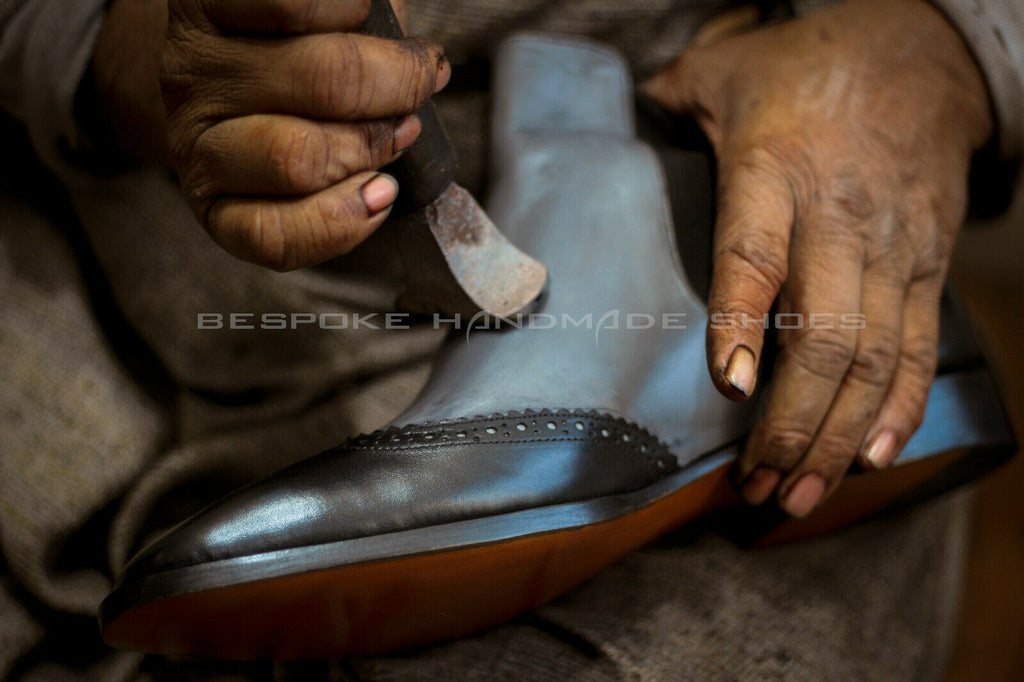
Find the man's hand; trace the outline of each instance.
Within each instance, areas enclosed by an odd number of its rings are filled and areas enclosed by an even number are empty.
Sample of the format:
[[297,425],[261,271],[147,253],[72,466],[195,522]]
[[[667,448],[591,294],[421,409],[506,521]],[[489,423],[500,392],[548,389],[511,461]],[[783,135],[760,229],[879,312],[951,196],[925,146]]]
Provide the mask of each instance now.
[[851,0],[803,18],[685,51],[676,62],[646,85],[647,92],[672,111],[693,113],[711,140],[718,160],[720,194],[707,339],[709,369],[718,389],[733,399],[746,399],[753,391],[764,338],[762,321],[777,301],[780,350],[764,409],[735,468],[742,494],[753,505],[775,496],[790,515],[805,516],[835,488],[855,458],[863,467],[889,466],[920,423],[936,364],[939,300],[955,237],[965,213],[967,176],[971,155],[991,134],[992,123],[984,80],[955,30],[925,0]]
[[[199,219],[217,243],[234,255],[281,271],[315,264],[346,253],[370,235],[386,218],[399,189],[393,179],[375,171],[399,156],[419,135],[420,123],[413,113],[446,84],[452,71],[440,47],[417,39],[389,40],[357,34],[369,12],[369,0],[222,0],[216,3],[199,0],[114,0],[97,53],[95,77],[113,120],[135,100],[152,104],[152,94],[162,92],[166,118],[151,113],[154,144],[149,156],[161,156],[159,146],[178,172],[183,189]],[[119,20],[128,7],[145,8],[148,26],[163,21],[157,69],[137,68],[140,87],[126,94],[115,77],[103,77],[104,63],[118,64],[118,50],[136,41],[130,25]]]

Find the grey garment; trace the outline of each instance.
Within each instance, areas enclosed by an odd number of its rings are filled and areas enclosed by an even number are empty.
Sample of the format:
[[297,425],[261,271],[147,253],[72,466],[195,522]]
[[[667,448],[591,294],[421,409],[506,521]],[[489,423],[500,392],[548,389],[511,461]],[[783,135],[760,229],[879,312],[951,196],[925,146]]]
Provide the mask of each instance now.
[[1007,159],[1019,164],[1024,152],[1024,5],[1018,0],[995,2],[983,0],[932,0],[947,16],[958,29],[975,56],[987,80],[997,121],[999,151]]
[[[429,325],[391,334],[366,328],[357,336],[308,326],[280,333],[197,329],[197,313],[362,313],[388,309],[393,264],[387,248],[374,247],[338,266],[282,275],[239,263],[215,249],[192,218],[170,176],[148,168],[100,179],[66,162],[61,150],[80,141],[70,110],[104,3],[5,0],[1,3],[0,84],[4,106],[25,120],[38,154],[61,182],[53,186],[18,150],[17,131],[6,127],[0,207],[0,451],[0,677],[47,680],[341,678],[384,679],[937,679],[956,597],[966,502],[958,498],[816,542],[750,554],[707,532],[685,531],[633,555],[587,585],[535,614],[477,637],[405,656],[333,663],[284,665],[185,662],[110,651],[99,642],[92,614],[130,552],[154,533],[246,481],[386,422],[416,394],[443,333]],[[710,12],[708,4],[635,3],[628,9],[595,0],[587,3],[409,3],[424,32],[445,30],[452,54],[485,55],[495,36],[515,28],[559,29],[613,40],[643,72],[666,60]],[[440,102],[464,160],[460,182],[481,189],[486,96],[466,90]],[[452,31],[452,12],[465,16],[464,32]]]
[[49,164],[59,164],[64,149],[79,147],[84,143],[81,130],[74,118],[73,104],[76,92],[88,65],[104,16],[106,0],[77,0],[71,3],[60,0],[0,0],[0,106],[16,118],[27,123],[29,134],[40,156]]

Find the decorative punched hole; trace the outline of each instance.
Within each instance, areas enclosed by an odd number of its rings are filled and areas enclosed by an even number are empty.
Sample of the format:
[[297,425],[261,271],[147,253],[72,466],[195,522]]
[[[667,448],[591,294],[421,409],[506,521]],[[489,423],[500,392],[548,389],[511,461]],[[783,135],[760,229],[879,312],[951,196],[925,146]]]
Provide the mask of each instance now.
[[575,425],[576,430],[581,431],[585,429],[583,422],[576,422]]
[[486,429],[486,433],[493,435],[497,433],[497,429],[493,427],[487,427]]
[[556,430],[557,426],[555,422],[551,421],[547,422],[546,427],[550,430]]
[[630,442],[631,439],[629,435],[627,434],[623,434],[622,439],[625,442]]
[[526,431],[528,426],[524,423],[520,423],[516,425],[516,429],[521,432]]
[[609,437],[610,435],[610,431],[606,428],[602,428],[600,432],[601,436],[604,437]]
[[461,431],[456,433],[456,437],[461,438],[465,438],[467,437],[467,433],[463,431]]

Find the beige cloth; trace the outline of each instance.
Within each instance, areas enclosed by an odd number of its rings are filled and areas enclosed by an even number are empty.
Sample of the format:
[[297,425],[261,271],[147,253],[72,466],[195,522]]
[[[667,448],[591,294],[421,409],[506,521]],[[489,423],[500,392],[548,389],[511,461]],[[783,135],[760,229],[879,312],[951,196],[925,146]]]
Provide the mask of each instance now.
[[[416,394],[443,333],[428,326],[413,330],[343,332],[306,327],[297,332],[197,330],[197,313],[366,312],[384,310],[390,303],[388,252],[370,250],[336,267],[280,275],[235,261],[217,250],[199,229],[168,174],[147,168],[101,178],[64,161],[58,144],[40,144],[40,125],[32,137],[58,183],[33,165],[22,130],[5,125],[0,190],[0,547],[0,677],[31,680],[430,679],[930,680],[938,677],[954,611],[964,533],[965,500],[956,498],[815,542],[758,553],[745,552],[707,531],[685,530],[631,556],[574,593],[492,632],[411,655],[362,660],[282,665],[202,663],[111,651],[100,643],[93,615],[121,564],[146,538],[243,482],[383,424]],[[581,33],[618,43],[642,73],[671,56],[692,30],[725,2],[478,2],[413,2],[414,30],[441,38],[456,64],[485,59],[496,35],[520,26]],[[485,92],[469,89],[448,95],[441,104],[463,159],[460,181],[479,192],[483,182]]]

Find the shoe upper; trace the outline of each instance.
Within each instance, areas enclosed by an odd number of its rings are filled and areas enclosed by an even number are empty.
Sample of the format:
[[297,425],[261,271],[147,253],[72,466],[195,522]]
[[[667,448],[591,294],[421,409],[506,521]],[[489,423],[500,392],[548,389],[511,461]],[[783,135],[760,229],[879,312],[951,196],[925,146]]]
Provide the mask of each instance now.
[[[540,39],[515,40],[499,59],[495,139],[498,178],[487,211],[509,238],[550,268],[550,288],[531,315],[506,322],[502,331],[477,329],[484,320],[461,320],[419,399],[389,429],[352,440],[227,497],[155,542],[131,562],[124,580],[191,565],[595,498],[646,487],[698,456],[723,447],[743,435],[750,407],[733,405],[716,392],[706,372],[703,337],[707,311],[684,280],[675,243],[663,175],[653,150],[633,138],[631,85],[619,56],[602,48]],[[695,154],[693,193],[707,191],[708,160]]]

